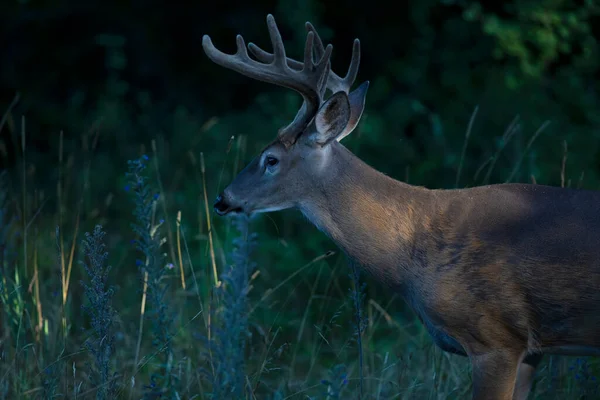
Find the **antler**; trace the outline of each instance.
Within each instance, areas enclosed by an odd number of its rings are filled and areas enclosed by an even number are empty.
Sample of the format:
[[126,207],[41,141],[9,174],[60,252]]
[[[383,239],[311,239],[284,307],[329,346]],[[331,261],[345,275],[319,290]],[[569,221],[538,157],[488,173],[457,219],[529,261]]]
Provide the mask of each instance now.
[[[293,143],[296,137],[312,119],[320,107],[327,84],[330,67],[330,59],[333,47],[330,43],[325,49],[315,32],[309,31],[307,36],[304,54],[304,62],[295,61],[294,65],[291,69],[287,61],[283,42],[273,16],[270,13],[267,17],[267,23],[273,47],[274,53],[269,55],[269,60],[264,60],[255,61],[249,57],[244,41],[241,35],[236,36],[237,52],[232,55],[223,53],[214,46],[209,36],[204,34],[202,45],[206,54],[213,62],[251,78],[293,89],[302,95],[304,102],[293,121],[286,127],[280,129],[279,136],[284,143],[289,144]],[[317,36],[317,46],[316,53],[320,53],[316,64],[313,57],[313,51],[315,36]]]
[[[326,88],[331,90],[332,94],[342,90],[348,94],[357,77],[360,61],[360,43],[359,39],[354,39],[351,62],[346,76],[342,78],[330,70],[327,81]],[[315,37],[315,43],[314,54],[318,60],[323,56],[326,51],[322,41],[315,28],[310,22],[306,22],[306,27],[308,34],[313,33]],[[268,63],[272,62],[275,56],[263,50],[253,43],[249,43],[248,46],[253,55],[260,61]],[[289,67],[295,70],[301,70],[304,65],[300,62],[287,57],[287,63]]]

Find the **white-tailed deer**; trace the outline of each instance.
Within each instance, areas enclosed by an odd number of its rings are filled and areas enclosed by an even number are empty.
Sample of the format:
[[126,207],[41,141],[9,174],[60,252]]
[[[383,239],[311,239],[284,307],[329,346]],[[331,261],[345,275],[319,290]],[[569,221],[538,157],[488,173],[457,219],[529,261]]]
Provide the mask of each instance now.
[[600,354],[600,192],[559,188],[529,184],[500,184],[466,189],[434,190],[408,185],[378,172],[352,154],[339,141],[354,130],[363,112],[368,81],[350,91],[358,72],[360,49],[358,38],[354,43],[352,59],[347,75],[342,78],[330,70],[332,45],[324,46],[313,26],[309,23],[303,62],[287,58],[281,37],[273,17],[269,14],[267,21],[274,51],[269,53],[252,44],[247,45],[256,59],[250,58],[242,37],[237,35],[237,52],[233,55],[223,53],[214,47],[208,35],[203,37],[203,49],[213,62],[249,77],[293,89],[302,95],[304,102],[292,123],[280,130],[277,136],[233,181],[217,198],[214,208],[219,216],[239,211],[247,214],[296,208],[329,237],[351,258],[403,296],[443,350],[469,357],[472,365],[473,399],[525,399],[529,392],[534,371],[543,353],[581,355]]

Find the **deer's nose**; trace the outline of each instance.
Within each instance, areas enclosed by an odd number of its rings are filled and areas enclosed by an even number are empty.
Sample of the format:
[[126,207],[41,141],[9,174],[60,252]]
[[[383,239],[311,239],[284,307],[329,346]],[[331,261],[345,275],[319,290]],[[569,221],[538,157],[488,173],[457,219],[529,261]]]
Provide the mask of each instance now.
[[230,209],[230,207],[224,199],[223,195],[221,194],[217,196],[217,197],[214,204],[214,208],[215,212],[219,215],[225,215]]

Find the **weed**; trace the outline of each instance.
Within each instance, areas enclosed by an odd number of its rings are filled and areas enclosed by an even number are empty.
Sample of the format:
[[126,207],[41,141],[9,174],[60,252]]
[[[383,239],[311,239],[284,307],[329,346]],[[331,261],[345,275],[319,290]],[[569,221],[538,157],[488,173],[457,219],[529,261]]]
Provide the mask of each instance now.
[[96,400],[105,400],[114,396],[116,389],[116,377],[111,374],[111,359],[114,349],[114,338],[113,325],[116,313],[112,306],[112,300],[114,289],[108,285],[108,275],[111,267],[107,265],[108,254],[104,242],[105,233],[100,225],[97,225],[92,233],[86,233],[83,243],[84,251],[88,262],[81,261],[90,279],[89,283],[82,283],[89,304],[82,306],[85,312],[89,315],[91,322],[91,337],[86,340],[85,346],[93,356],[95,363],[95,371],[90,374],[95,377],[94,383],[97,387]]

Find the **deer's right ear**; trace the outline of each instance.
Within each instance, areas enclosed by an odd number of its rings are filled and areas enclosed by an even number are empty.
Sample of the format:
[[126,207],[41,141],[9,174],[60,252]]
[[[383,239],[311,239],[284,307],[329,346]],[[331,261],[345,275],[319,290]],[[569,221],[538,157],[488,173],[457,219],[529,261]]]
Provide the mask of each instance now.
[[339,136],[348,125],[351,115],[351,108],[348,96],[345,92],[341,91],[334,94],[322,104],[307,132],[309,137],[305,137],[309,144],[324,146]]
[[367,91],[369,86],[369,81],[366,81],[357,88],[348,95],[350,104],[351,114],[347,125],[344,130],[335,140],[340,141],[352,132],[358,124],[362,116],[364,110],[366,98]]

